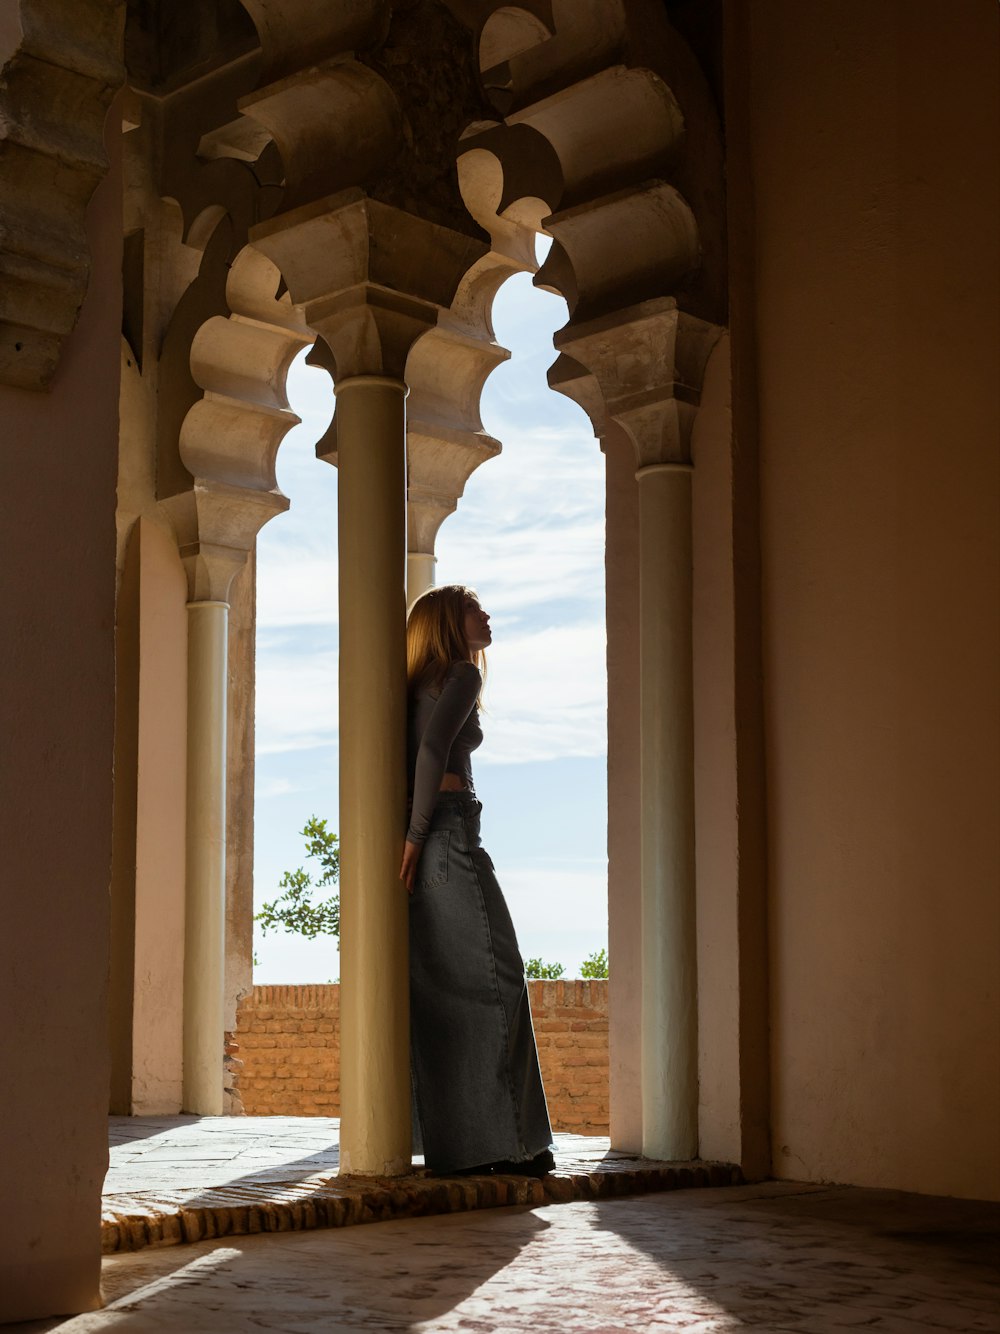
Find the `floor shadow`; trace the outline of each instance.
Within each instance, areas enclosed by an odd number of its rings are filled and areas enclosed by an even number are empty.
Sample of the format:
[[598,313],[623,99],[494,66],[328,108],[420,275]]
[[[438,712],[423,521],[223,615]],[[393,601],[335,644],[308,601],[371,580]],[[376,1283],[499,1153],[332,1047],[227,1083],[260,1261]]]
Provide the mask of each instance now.
[[[110,1137],[112,1150],[160,1136],[164,1137],[163,1149],[170,1157],[145,1160],[160,1164],[160,1171],[143,1172],[142,1158],[136,1165],[111,1160],[103,1192],[105,1198],[151,1194],[182,1198],[187,1207],[211,1202],[212,1191],[296,1180],[320,1174],[333,1178],[339,1167],[338,1135],[332,1131],[328,1143],[313,1152],[296,1157],[272,1159],[251,1171],[239,1171],[239,1164],[234,1162],[235,1174],[231,1174],[229,1164],[235,1155],[227,1155],[222,1147],[207,1161],[200,1181],[190,1181],[190,1168],[214,1148],[213,1139],[217,1136],[222,1143],[245,1137],[251,1140],[267,1139],[259,1128],[237,1118],[208,1118],[219,1126],[205,1126],[206,1117],[174,1117],[143,1125],[143,1118],[131,1118],[135,1127],[115,1123]],[[196,1140],[178,1142],[172,1136],[190,1126],[198,1126],[201,1132]],[[171,1161],[189,1170],[176,1172],[176,1181],[169,1181]],[[131,1177],[132,1181],[115,1182],[115,1174]]]
[[111,1148],[130,1141],[139,1141],[171,1133],[178,1128],[186,1126],[199,1124],[204,1118],[196,1114],[178,1114],[165,1118],[149,1118],[141,1116],[117,1116],[109,1118],[109,1141]]
[[1000,1330],[1000,1283],[997,1276],[1000,1242],[1000,1205],[859,1188],[767,1183],[758,1186],[711,1188],[595,1203],[593,1222],[657,1264],[669,1281],[745,1324],[777,1331],[818,1331],[868,1323],[885,1329]]
[[220,1334],[260,1334],[261,1330],[288,1331],[390,1330],[402,1332],[426,1328],[466,1301],[515,1259],[548,1224],[526,1207],[503,1209],[502,1226],[489,1226],[479,1237],[482,1215],[469,1214],[387,1222],[377,1226],[221,1239],[188,1247],[146,1251],[115,1257],[105,1264],[105,1307],[99,1312],[38,1327],[70,1334],[103,1329],[146,1334],[156,1331],[218,1330]]

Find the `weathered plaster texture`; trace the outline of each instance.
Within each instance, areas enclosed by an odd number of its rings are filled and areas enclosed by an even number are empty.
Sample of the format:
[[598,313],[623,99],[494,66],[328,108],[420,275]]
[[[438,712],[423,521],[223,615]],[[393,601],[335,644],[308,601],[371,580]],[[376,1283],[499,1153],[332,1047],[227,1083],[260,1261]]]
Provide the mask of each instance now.
[[[0,1224],[0,1320],[36,1314],[39,1291],[45,1292],[53,1310],[84,1310],[98,1301],[100,1187],[107,1161],[108,1052],[107,1001],[115,660],[115,489],[117,458],[121,235],[121,174],[115,160],[88,207],[88,232],[93,264],[89,292],[48,393],[0,386],[4,483],[2,580],[4,753],[0,779],[0,845],[3,849],[5,966],[0,974],[4,1040],[0,1140],[4,1146],[4,1207]],[[116,135],[110,135],[109,151],[117,159]]]
[[1000,795],[997,506],[1000,417],[997,376],[1000,113],[995,66],[1000,10],[978,1],[943,12],[932,0],[872,5],[859,0],[799,5],[767,0],[751,7],[749,114],[756,217],[757,360],[760,384],[761,504],[771,943],[774,1167],[777,1174],[977,1197],[1000,1197],[1000,1097],[996,973],[1000,944],[996,812]]

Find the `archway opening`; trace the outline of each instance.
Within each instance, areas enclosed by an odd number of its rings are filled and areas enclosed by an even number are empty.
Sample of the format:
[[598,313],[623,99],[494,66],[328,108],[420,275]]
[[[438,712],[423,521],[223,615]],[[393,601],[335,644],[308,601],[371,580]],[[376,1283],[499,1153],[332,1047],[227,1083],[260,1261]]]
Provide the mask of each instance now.
[[475,759],[477,790],[484,804],[484,841],[497,862],[525,959],[562,968],[565,978],[579,977],[582,961],[607,947],[606,768],[606,642],[604,600],[604,469],[592,426],[578,406],[548,388],[545,372],[553,360],[552,333],[567,320],[563,299],[533,286],[529,274],[519,272],[505,282],[493,303],[492,318],[497,340],[512,356],[492,373],[483,391],[481,413],[486,431],[504,444],[502,454],[471,475],[457,510],[439,530],[437,582],[475,584],[492,619],[494,634],[486,699],[485,740]]
[[[604,589],[604,466],[588,420],[575,404],[551,392],[544,375],[553,358],[551,335],[566,319],[565,303],[517,273],[501,289],[492,308],[497,340],[513,354],[490,378],[481,403],[485,429],[504,443],[502,455],[471,475],[457,509],[439,531],[437,582],[474,583],[493,618],[495,634],[487,696],[486,742],[475,758],[477,789],[485,805],[484,839],[494,855],[530,974],[537,979],[601,977],[607,951],[606,696]],[[278,901],[299,869],[318,881],[321,860],[307,858],[306,822],[325,819],[328,832],[337,833],[337,471],[315,460],[314,445],[327,428],[334,404],[329,378],[299,357],[288,376],[288,398],[303,422],[285,437],[278,457],[278,483],[291,500],[290,511],[262,531],[258,543],[255,847],[255,912]],[[338,940],[323,929],[311,936],[279,927],[266,931],[258,919],[254,942],[254,980],[257,987],[328,986],[340,980]],[[276,1059],[286,1035],[257,1052],[251,1032],[240,1034],[245,1110],[257,1112],[255,1067]],[[287,1089],[283,1105],[265,1108],[289,1114],[335,1114],[336,1101],[321,1088]],[[590,1120],[557,1127],[603,1134],[606,1128],[606,1072],[596,1058],[599,1108]],[[310,1003],[330,1006],[335,1024],[337,999],[312,990]],[[314,905],[329,901],[336,885],[309,891]]]

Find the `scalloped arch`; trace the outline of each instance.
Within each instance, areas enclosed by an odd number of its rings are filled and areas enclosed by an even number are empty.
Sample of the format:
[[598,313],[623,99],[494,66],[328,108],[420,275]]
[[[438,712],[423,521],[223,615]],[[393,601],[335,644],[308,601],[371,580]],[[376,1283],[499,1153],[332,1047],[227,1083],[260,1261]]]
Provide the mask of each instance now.
[[493,12],[483,26],[479,39],[479,63],[482,70],[488,70],[546,40],[552,35],[548,26],[536,15],[521,7],[506,6]]

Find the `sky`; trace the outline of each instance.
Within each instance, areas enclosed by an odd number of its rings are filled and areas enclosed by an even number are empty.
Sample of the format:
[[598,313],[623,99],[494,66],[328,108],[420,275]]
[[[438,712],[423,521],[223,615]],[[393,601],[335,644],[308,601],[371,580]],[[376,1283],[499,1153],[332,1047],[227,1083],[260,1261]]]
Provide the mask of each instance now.
[[[563,963],[567,977],[578,976],[581,960],[607,944],[606,777],[606,687],[604,597],[604,467],[589,420],[577,405],[548,388],[544,374],[554,358],[551,336],[568,318],[562,299],[533,288],[529,274],[509,279],[493,304],[496,340],[513,353],[487,380],[481,410],[484,428],[503,443],[502,454],[479,467],[438,534],[436,583],[470,583],[493,621],[482,747],[472,755],[477,794],[483,804],[482,835],[510,907],[523,957]],[[288,375],[289,402],[303,421],[286,436],[278,452],[277,477],[291,507],[266,525],[258,539],[255,855],[255,905],[274,898],[282,872],[306,865],[301,828],[314,813],[338,830],[337,469],[315,458],[314,447],[334,410],[331,379],[299,358]],[[340,978],[337,941],[270,932],[265,935],[255,932],[255,983],[325,983]]]

